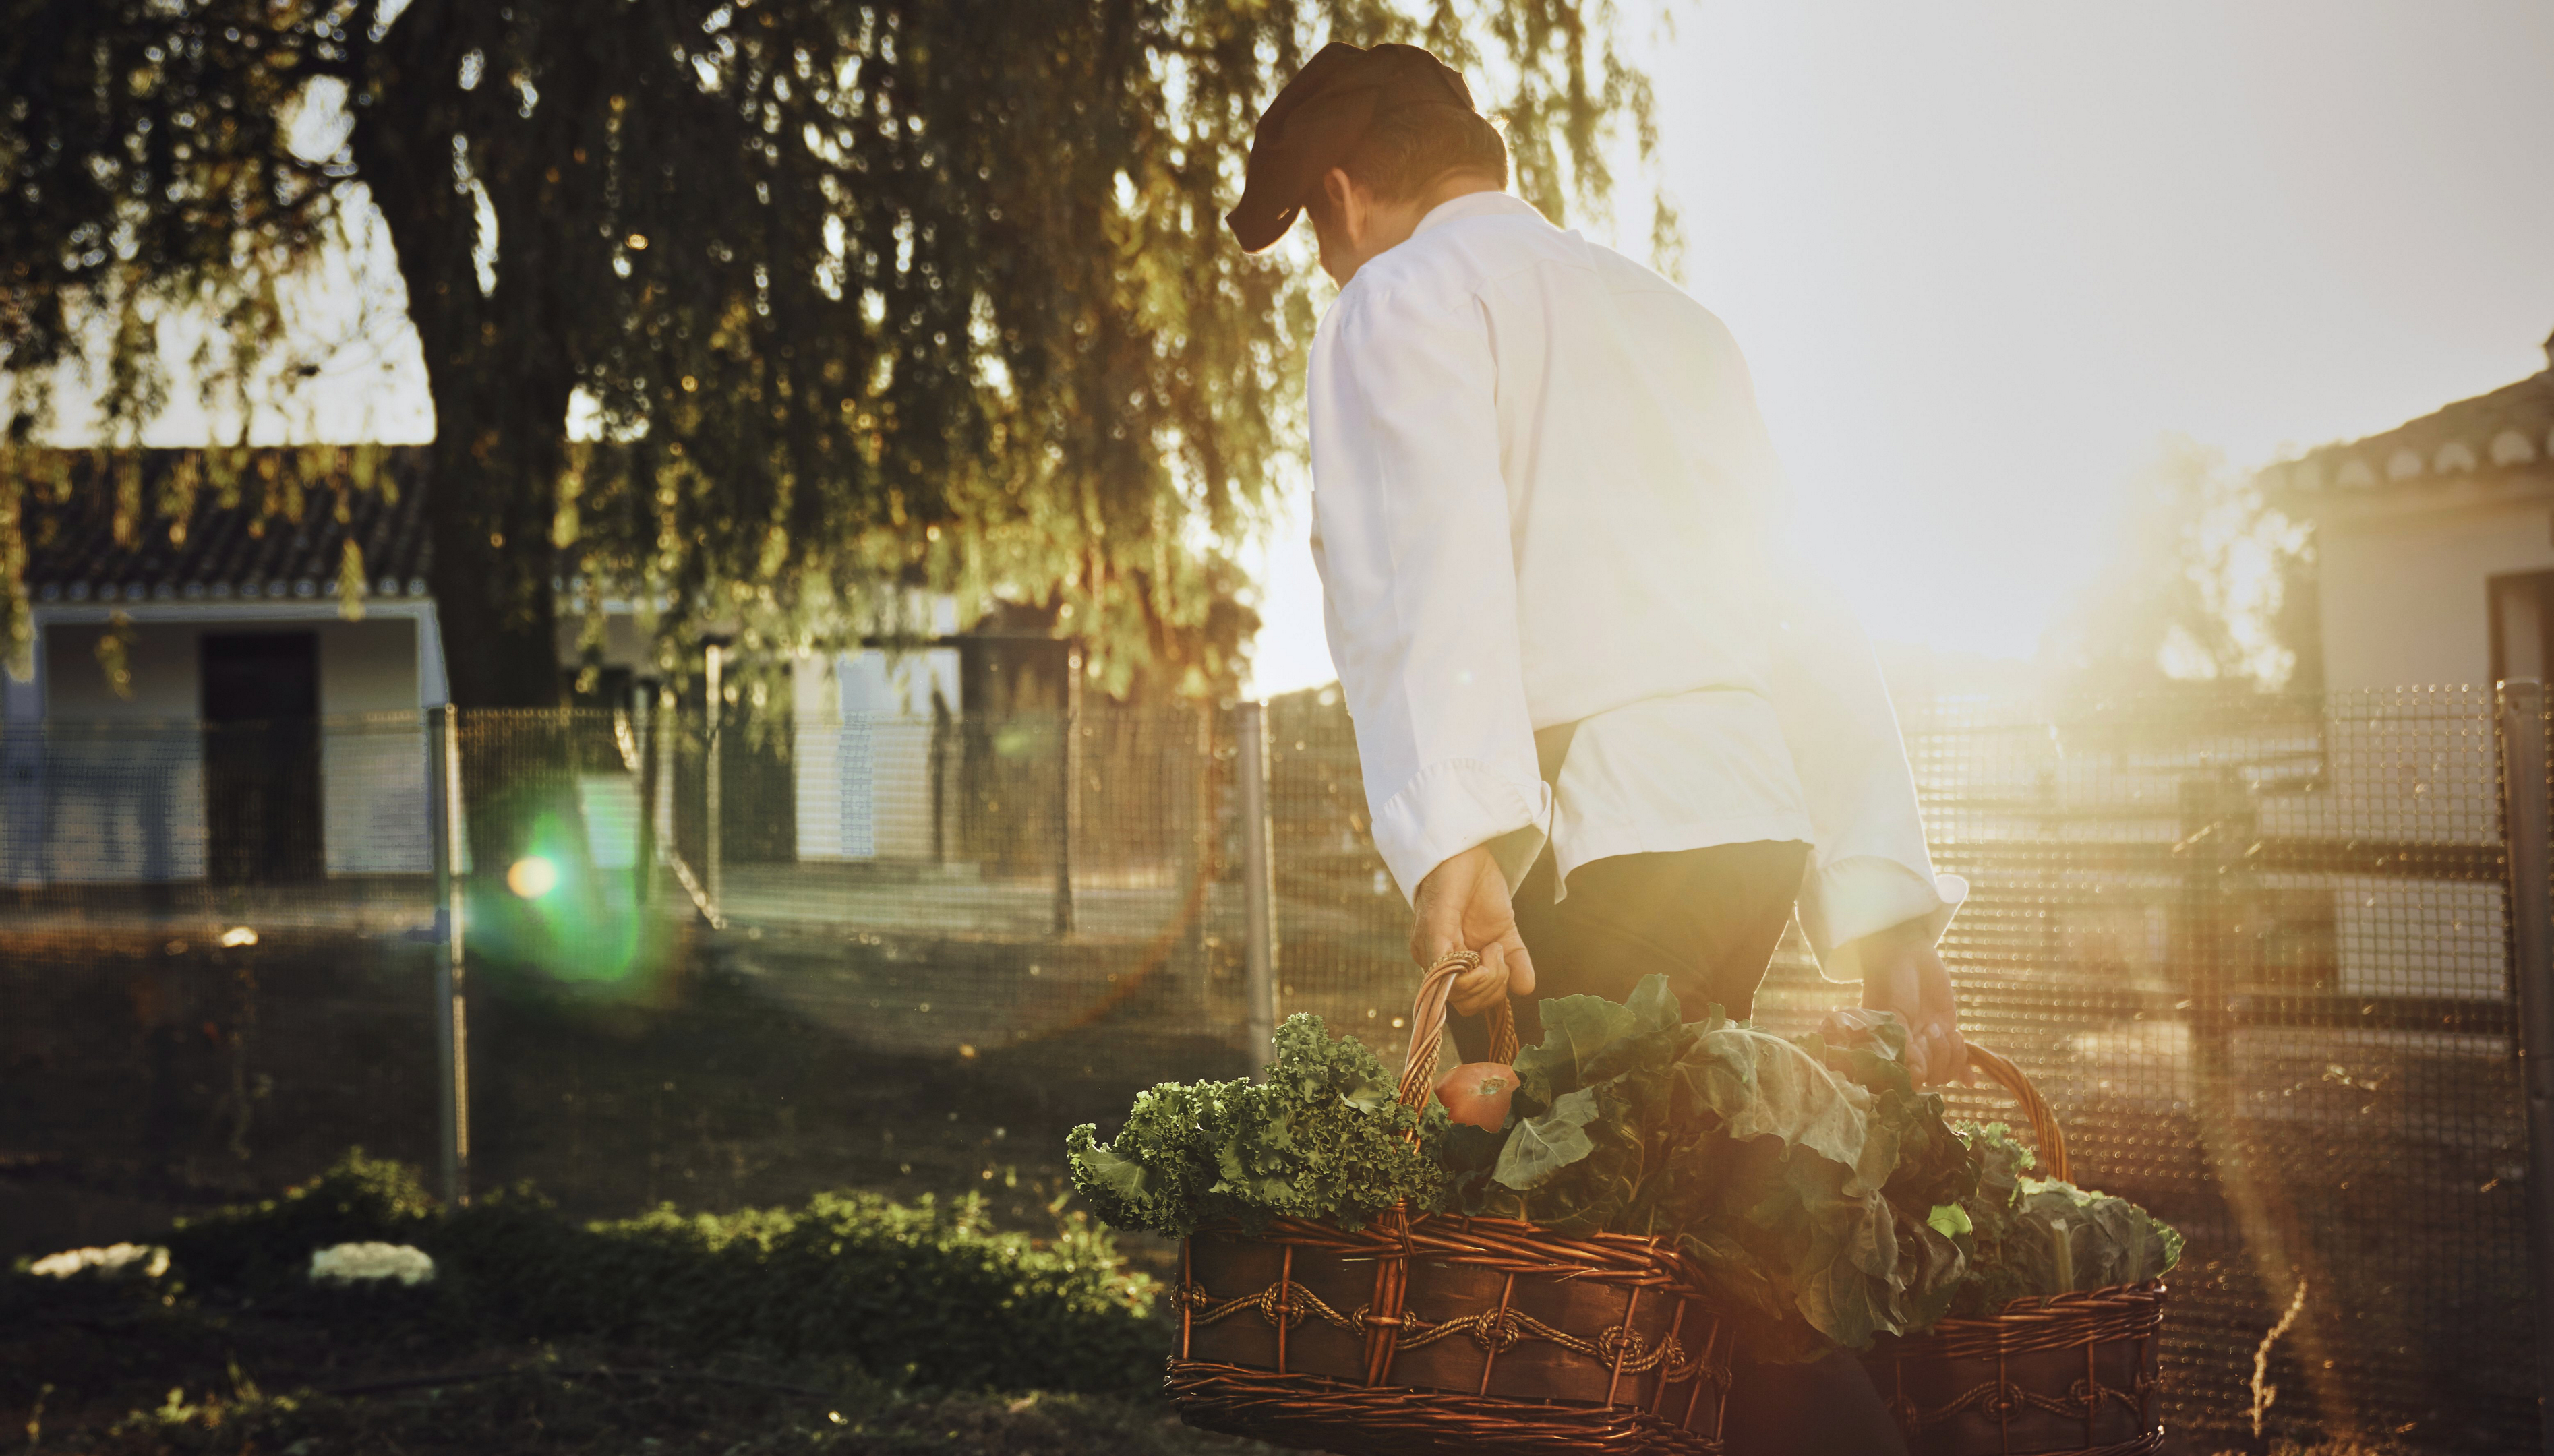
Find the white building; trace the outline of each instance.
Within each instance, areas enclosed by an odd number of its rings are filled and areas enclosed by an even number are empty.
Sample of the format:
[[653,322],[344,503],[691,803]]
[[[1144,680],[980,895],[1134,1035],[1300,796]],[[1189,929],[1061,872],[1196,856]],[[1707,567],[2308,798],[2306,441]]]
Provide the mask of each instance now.
[[[263,882],[427,871],[425,709],[446,703],[444,651],[428,583],[426,451],[416,446],[367,450],[373,490],[304,492],[297,519],[260,518],[250,503],[224,508],[208,485],[182,523],[145,513],[118,533],[109,491],[80,452],[46,464],[71,469],[59,500],[47,482],[29,482],[26,583],[36,634],[32,676],[0,675],[0,884]],[[791,793],[755,809],[794,814],[794,849],[800,859],[859,859],[926,853],[934,844],[929,779],[933,719],[963,706],[954,607],[943,600],[927,614],[936,646],[893,656],[872,650],[796,664]],[[629,849],[638,811],[633,777],[605,764],[581,786],[599,864]],[[606,702],[623,706],[649,672],[643,636],[627,605],[611,606],[605,636]],[[186,452],[147,451],[140,458],[142,500],[154,500]],[[363,598],[350,609],[342,596],[350,543],[362,562]],[[580,667],[577,621],[560,623],[561,671]],[[248,503],[262,490],[255,459],[240,485]]]
[[2330,690],[2392,689],[2418,685],[2488,685],[2507,677],[2554,677],[2548,616],[2554,610],[2554,366],[2548,371],[2361,440],[2330,446],[2263,472],[2262,485],[2276,504],[2312,523],[2317,544],[2324,679]]
[[[2550,337],[2548,371],[2363,439],[2329,446],[2262,473],[2265,496],[2312,527],[2316,544],[2323,680],[2334,704],[2325,731],[2326,789],[2294,806],[2301,819],[2284,832],[2375,845],[2491,849],[2501,836],[2494,742],[2487,728],[2493,684],[2508,678],[2554,678],[2554,358]],[[2490,881],[2351,876],[2333,890],[2340,989],[2347,993],[2493,999],[2506,994],[2502,895]]]
[[[425,871],[422,706],[444,701],[443,657],[427,590],[419,450],[384,449],[373,462],[376,490],[310,494],[298,520],[256,522],[247,508],[223,508],[209,485],[181,523],[142,515],[119,537],[102,482],[80,480],[67,501],[48,501],[45,483],[28,483],[26,585],[35,626],[33,677],[0,676],[0,875],[8,883],[286,879]],[[359,613],[344,610],[340,586],[350,541],[359,548],[366,581]],[[150,452],[143,458],[142,499],[157,495],[179,452]]]

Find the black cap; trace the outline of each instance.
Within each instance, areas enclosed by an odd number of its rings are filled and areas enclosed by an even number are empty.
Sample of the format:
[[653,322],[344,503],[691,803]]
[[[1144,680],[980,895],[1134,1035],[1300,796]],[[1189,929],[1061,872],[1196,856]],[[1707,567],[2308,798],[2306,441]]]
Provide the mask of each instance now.
[[1391,43],[1364,50],[1341,42],[1326,45],[1281,90],[1259,118],[1247,164],[1243,196],[1225,220],[1246,253],[1258,253],[1274,245],[1289,229],[1328,171],[1342,163],[1377,118],[1410,105],[1439,104],[1473,109],[1470,93],[1458,73],[1422,48]]

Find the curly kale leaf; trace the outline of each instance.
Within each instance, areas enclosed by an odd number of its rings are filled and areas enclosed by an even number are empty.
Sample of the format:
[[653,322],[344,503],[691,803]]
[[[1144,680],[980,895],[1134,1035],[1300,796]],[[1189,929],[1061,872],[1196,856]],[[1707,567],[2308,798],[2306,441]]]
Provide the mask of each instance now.
[[1297,1015],[1280,1027],[1266,1080],[1161,1084],[1139,1096],[1118,1136],[1103,1145],[1091,1124],[1074,1129],[1067,1142],[1072,1178],[1104,1223],[1182,1237],[1208,1222],[1230,1220],[1255,1229],[1276,1216],[1331,1220],[1350,1229],[1405,1198],[1420,1209],[1435,1209],[1445,1196],[1446,1171],[1410,1143],[1415,1132],[1425,1144],[1442,1140],[1449,1119],[1440,1105],[1415,1113],[1397,1103],[1395,1084],[1371,1052],[1353,1039],[1331,1039],[1317,1016]]

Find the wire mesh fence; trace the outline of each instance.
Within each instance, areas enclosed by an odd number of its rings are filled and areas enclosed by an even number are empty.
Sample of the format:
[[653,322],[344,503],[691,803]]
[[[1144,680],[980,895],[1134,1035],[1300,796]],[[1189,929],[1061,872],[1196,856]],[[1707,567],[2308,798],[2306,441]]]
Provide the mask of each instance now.
[[[0,953],[8,1251],[127,1233],[142,1214],[274,1189],[353,1144],[433,1166],[437,1075],[428,992],[454,926],[465,948],[470,1172],[478,1187],[527,1178],[578,1211],[765,1203],[848,1182],[904,1191],[983,1191],[1024,1218],[1060,1192],[1059,1133],[1164,1076],[1238,1075],[1246,1066],[1242,774],[1228,714],[1197,710],[861,716],[576,712],[454,715],[447,750],[423,715],[258,725],[12,725],[0,736]],[[2020,1061],[2065,1118],[2084,1181],[2145,1201],[2191,1236],[2168,1320],[2167,1399],[2179,1425],[2232,1435],[2265,1400],[2267,1426],[2444,1451],[2516,1448],[2537,1430],[2525,1224],[2529,1172],[2515,1061],[2499,747],[2489,694],[2446,692],[2159,701],[2052,713],[2014,701],[1911,704],[1904,728],[1939,864],[1973,886],[1946,945],[1975,1037]],[[1407,908],[1373,852],[1350,726],[1331,693],[1271,703],[1266,730],[1278,1012],[1312,1011],[1392,1056],[1408,1010]],[[1794,937],[1757,1001],[1760,1021],[1799,1031],[1843,999]],[[437,773],[458,799],[449,841],[434,838]],[[2299,1318],[2255,1366],[2265,1333],[2295,1301]],[[1960,1091],[1958,1111],[2003,1116],[1990,1096]]]

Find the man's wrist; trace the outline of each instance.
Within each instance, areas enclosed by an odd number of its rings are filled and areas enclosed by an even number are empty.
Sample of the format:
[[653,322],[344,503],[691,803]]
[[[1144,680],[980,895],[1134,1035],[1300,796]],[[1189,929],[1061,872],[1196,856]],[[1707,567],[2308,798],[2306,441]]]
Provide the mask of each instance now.
[[1917,919],[1877,931],[1840,946],[1831,959],[1855,966],[1857,979],[1868,981],[1877,970],[1904,964],[1930,948],[1929,926],[1927,920]]

